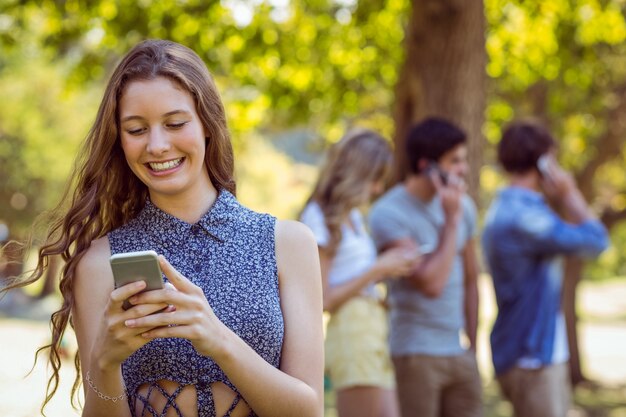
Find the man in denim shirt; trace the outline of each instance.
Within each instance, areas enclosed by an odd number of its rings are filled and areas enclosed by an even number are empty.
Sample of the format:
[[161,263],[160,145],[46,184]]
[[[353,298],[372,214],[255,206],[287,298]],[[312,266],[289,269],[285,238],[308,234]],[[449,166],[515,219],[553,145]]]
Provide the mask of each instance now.
[[[565,417],[570,404],[570,387],[567,364],[569,357],[565,325],[560,303],[562,275],[561,255],[596,256],[608,246],[607,230],[593,215],[571,176],[558,166],[553,156],[555,142],[550,133],[541,126],[528,122],[515,122],[506,128],[498,147],[498,160],[508,175],[509,186],[500,191],[488,211],[482,240],[485,257],[493,279],[498,309],[498,315],[491,334],[491,346],[495,371],[503,393],[512,403],[516,417]],[[563,215],[556,214],[544,199],[544,195]]]

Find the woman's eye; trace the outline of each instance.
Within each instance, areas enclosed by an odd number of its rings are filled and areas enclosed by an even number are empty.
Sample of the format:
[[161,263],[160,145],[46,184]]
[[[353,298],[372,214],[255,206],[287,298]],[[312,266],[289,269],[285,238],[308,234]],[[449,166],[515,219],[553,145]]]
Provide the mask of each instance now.
[[144,132],[144,128],[136,128],[134,129],[128,129],[126,130],[128,134],[133,135],[138,135]]
[[183,127],[188,122],[179,122],[175,123],[169,123],[167,126],[170,128],[175,129],[179,129]]

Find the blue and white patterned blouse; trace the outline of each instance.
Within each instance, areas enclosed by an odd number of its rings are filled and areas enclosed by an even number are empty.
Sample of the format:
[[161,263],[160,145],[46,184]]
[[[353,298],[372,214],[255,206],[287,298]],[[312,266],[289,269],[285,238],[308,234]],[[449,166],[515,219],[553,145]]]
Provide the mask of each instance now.
[[[189,224],[159,209],[148,200],[144,208],[135,219],[108,234],[112,254],[144,250],[153,250],[162,255],[182,274],[202,289],[217,317],[252,347],[258,354],[275,367],[279,367],[284,334],[284,322],[280,304],[277,266],[275,252],[275,218],[269,215],[256,213],[242,206],[230,192],[222,190],[211,208],[196,224]],[[241,397],[236,388],[211,358],[198,354],[188,340],[179,338],[154,339],[139,349],[123,362],[122,371],[128,393],[132,417],[157,416],[165,415],[170,407],[183,417],[175,402],[176,397],[186,385],[194,385],[197,391],[198,417],[215,417],[216,413],[210,383],[223,382],[238,395],[225,417],[229,416]],[[164,410],[154,410],[149,404],[149,398],[155,389],[170,400]],[[160,380],[170,380],[181,384],[171,396],[155,383]],[[143,384],[149,384],[150,392],[145,398],[136,391]],[[140,404],[141,411],[136,411],[136,404]]]

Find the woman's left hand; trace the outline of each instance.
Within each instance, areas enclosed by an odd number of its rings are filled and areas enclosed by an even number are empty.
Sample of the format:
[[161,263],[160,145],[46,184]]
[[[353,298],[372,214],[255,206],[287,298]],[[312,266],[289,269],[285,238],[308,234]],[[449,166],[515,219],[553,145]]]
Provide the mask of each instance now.
[[216,317],[205,296],[203,290],[191,282],[179,272],[161,255],[158,260],[162,269],[172,286],[166,285],[165,289],[143,292],[133,297],[129,300],[133,305],[144,304],[165,303],[174,307],[173,311],[166,311],[139,318],[125,321],[126,326],[133,327],[153,328],[141,335],[147,339],[174,337],[188,339],[199,353],[206,356],[214,356],[225,349],[224,343],[227,332],[226,326]]

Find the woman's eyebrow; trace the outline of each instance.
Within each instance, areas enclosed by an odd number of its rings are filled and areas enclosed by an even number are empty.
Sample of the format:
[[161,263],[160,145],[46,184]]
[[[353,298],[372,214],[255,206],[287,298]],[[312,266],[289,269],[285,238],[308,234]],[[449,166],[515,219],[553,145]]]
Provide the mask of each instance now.
[[[162,118],[163,117],[168,117],[172,115],[179,114],[189,114],[190,112],[186,110],[178,109],[167,112],[167,113],[163,114]],[[143,117],[142,117],[138,115],[128,115],[130,116],[123,117],[120,122],[124,122],[132,120],[143,120]]]

